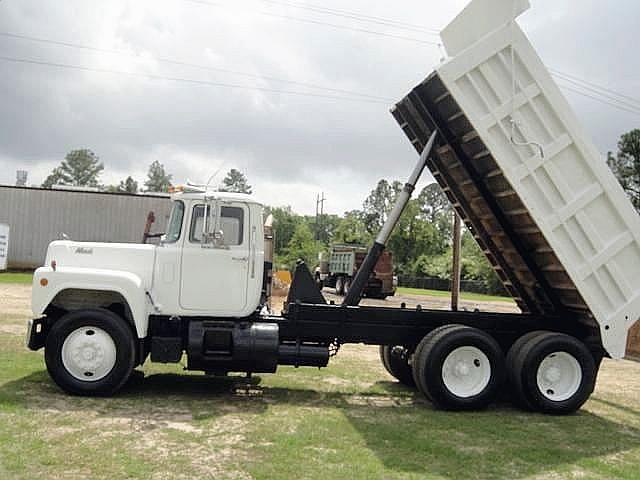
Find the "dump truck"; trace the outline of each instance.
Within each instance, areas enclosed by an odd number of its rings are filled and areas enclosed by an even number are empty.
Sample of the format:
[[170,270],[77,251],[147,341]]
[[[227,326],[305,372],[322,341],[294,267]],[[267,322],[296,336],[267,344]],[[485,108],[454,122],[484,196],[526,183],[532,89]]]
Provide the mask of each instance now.
[[[113,395],[126,383],[134,367],[145,362],[186,362],[186,369],[221,375],[230,373],[274,373],[279,365],[324,367],[345,343],[379,345],[382,364],[400,382],[417,390],[440,409],[481,410],[508,388],[515,403],[528,410],[562,415],[578,410],[591,395],[603,357],[623,358],[628,331],[640,316],[640,218],[515,20],[529,6],[527,0],[474,0],[441,34],[449,57],[393,108],[392,114],[421,157],[340,304],[327,303],[305,264],[299,263],[282,314],[268,312],[263,207],[252,197],[193,188],[172,195],[173,210],[160,245],[119,245],[57,241],[48,246],[45,265],[35,272],[32,305],[34,319],[28,324],[27,341],[33,351],[44,347],[44,359],[51,377],[64,391],[80,395]],[[360,306],[362,292],[425,167],[431,171],[521,309],[521,314]]]
[[[332,246],[326,257],[322,255],[318,266],[315,271],[316,282],[321,290],[325,286],[335,289],[337,295],[342,296],[348,293],[353,279],[365,258],[368,251],[366,246],[348,244]],[[393,257],[391,251],[385,250],[378,260],[364,288],[362,295],[368,298],[384,299],[395,294],[397,283],[397,278],[394,274],[393,265]]]

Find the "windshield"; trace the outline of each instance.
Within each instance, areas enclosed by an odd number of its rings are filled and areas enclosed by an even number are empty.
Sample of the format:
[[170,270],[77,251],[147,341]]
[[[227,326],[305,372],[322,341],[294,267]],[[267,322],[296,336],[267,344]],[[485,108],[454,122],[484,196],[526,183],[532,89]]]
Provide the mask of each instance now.
[[164,243],[174,243],[180,238],[184,214],[185,208],[183,201],[175,201],[172,209],[167,228],[164,239]]

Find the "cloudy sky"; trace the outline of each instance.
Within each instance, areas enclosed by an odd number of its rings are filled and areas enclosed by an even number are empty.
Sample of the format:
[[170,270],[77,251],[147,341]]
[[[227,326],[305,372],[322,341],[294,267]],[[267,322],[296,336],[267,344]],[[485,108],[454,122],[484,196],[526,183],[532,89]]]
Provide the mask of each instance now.
[[[113,0],[0,0],[0,184],[14,184],[16,169],[29,170],[29,184],[40,184],[70,149],[92,148],[106,165],[102,183],[116,183],[129,174],[143,183],[149,163],[159,159],[178,181],[204,181],[220,169],[217,181],[232,167],[246,171],[256,194],[267,204],[291,206],[301,213],[314,213],[316,193],[325,191],[327,211],[335,214],[358,207],[379,178],[405,179],[417,158],[389,113],[389,107],[429,73],[442,57],[432,31],[441,29],[466,5],[467,0],[340,1],[334,0]],[[634,50],[640,38],[640,1],[532,0],[532,9],[519,20],[548,66],[630,97],[640,97],[640,57]],[[640,116],[568,91],[568,98],[603,153],[614,148],[621,133],[640,126]],[[326,14],[308,5],[319,5],[341,15]],[[373,22],[362,22],[362,15],[377,17]]]

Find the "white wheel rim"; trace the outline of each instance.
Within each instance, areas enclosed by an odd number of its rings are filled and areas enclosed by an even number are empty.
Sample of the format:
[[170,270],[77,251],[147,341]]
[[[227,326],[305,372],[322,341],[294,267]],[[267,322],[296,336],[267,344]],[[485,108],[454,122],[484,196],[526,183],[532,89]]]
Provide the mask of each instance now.
[[542,395],[550,400],[559,402],[567,400],[576,394],[582,381],[582,370],[579,362],[574,356],[566,352],[554,352],[545,357],[538,367],[537,376],[537,386]]
[[442,379],[447,389],[454,395],[461,398],[469,398],[480,394],[489,384],[491,377],[491,365],[488,358],[480,349],[470,346],[464,346],[456,349],[451,352],[444,361],[442,368]]
[[111,372],[116,362],[116,346],[111,336],[101,328],[88,326],[76,329],[68,335],[63,344],[61,354],[64,367],[76,379],[87,382],[94,382],[103,378]]

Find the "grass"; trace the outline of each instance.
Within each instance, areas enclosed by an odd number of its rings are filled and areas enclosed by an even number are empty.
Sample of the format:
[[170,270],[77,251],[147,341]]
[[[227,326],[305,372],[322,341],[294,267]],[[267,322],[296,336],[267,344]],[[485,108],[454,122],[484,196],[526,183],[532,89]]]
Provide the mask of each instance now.
[[31,284],[33,275],[32,273],[18,272],[4,272],[0,274],[0,284]]
[[[346,346],[325,370],[284,367],[276,374],[255,378],[249,393],[234,389],[234,380],[184,373],[180,365],[145,365],[143,380],[137,374],[115,398],[86,398],[66,396],[50,380],[45,370],[42,352],[26,352],[17,328],[27,316],[27,304],[21,311],[12,304],[10,313],[0,314],[0,479],[76,478],[112,478],[319,479],[464,479],[637,479],[640,460],[640,364],[605,362],[594,397],[578,414],[566,417],[553,417],[521,412],[504,401],[483,412],[457,413],[437,411],[417,393],[392,381],[379,364],[375,347]],[[0,287],[0,296],[10,288]]]
[[[450,298],[452,292],[403,287],[398,287],[397,291],[401,294],[407,294],[429,296],[443,298]],[[513,302],[513,299],[509,297],[496,296],[481,294],[466,292],[461,292],[460,296],[462,300],[486,302],[496,301],[505,302]]]

